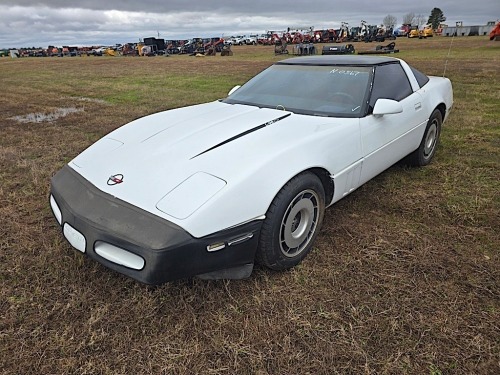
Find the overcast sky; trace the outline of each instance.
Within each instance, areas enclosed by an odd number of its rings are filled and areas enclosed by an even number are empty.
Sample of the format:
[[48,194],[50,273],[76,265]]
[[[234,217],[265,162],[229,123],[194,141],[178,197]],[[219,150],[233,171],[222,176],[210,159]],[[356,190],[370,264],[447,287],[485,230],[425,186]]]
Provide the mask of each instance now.
[[489,21],[500,20],[500,0],[419,0],[415,1],[393,0],[363,0],[351,1],[313,0],[243,0],[79,0],[0,0],[0,48],[57,45],[113,45],[117,43],[136,42],[145,37],[156,36],[166,39],[181,39],[195,37],[209,37],[256,33],[260,34],[268,30],[279,30],[314,26],[315,29],[337,28],[343,20],[351,26],[358,26],[363,19],[370,24],[380,24],[387,14],[395,15],[399,25],[404,15],[411,12],[423,15],[427,18],[434,7],[441,8],[449,25],[455,25],[455,21],[463,21],[465,25],[484,25]]

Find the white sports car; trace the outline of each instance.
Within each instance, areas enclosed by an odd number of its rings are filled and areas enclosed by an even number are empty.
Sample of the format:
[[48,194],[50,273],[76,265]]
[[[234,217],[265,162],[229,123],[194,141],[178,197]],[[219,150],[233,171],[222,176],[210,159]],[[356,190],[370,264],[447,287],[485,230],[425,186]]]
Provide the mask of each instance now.
[[161,112],[138,119],[112,132],[81,153],[52,178],[50,204],[65,237],[73,247],[108,267],[144,283],[157,284],[175,279],[196,276],[204,278],[242,278],[250,276],[255,261],[276,270],[287,269],[298,264],[309,252],[320,229],[325,209],[404,157],[409,164],[419,166],[428,165],[435,153],[443,121],[447,118],[453,103],[452,85],[447,78],[426,76],[395,57],[352,56],[315,56],[294,58],[277,62],[242,86],[232,90],[227,98],[209,103]]

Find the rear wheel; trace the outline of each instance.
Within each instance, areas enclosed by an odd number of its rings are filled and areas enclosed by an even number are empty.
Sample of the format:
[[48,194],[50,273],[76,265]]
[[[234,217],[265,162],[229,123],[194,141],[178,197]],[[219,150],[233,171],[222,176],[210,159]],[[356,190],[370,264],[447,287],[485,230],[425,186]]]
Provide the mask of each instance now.
[[430,163],[435,153],[438,144],[441,131],[442,119],[442,114],[437,108],[432,114],[428,122],[421,142],[418,149],[416,150],[407,157],[408,164],[415,166],[424,166]]
[[274,270],[282,270],[290,268],[298,264],[308,254],[319,231],[324,216],[325,196],[323,185],[317,176],[309,172],[305,172],[291,179],[280,191],[274,199],[267,212],[261,231],[257,256],[258,262]]

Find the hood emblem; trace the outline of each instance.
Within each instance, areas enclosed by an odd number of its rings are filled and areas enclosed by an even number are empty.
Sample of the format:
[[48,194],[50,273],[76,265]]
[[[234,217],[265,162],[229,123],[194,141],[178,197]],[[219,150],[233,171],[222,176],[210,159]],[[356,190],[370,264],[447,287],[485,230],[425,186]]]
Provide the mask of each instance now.
[[121,174],[115,174],[117,175],[113,175],[108,178],[107,185],[113,186],[114,185],[119,184],[123,182],[124,176]]

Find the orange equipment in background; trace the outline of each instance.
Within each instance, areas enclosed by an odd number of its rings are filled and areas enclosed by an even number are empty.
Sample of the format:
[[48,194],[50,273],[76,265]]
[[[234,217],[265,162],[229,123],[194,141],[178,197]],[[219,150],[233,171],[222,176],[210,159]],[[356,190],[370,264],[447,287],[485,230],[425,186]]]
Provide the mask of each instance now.
[[500,23],[499,21],[491,31],[489,35],[491,41],[492,40],[500,41]]

